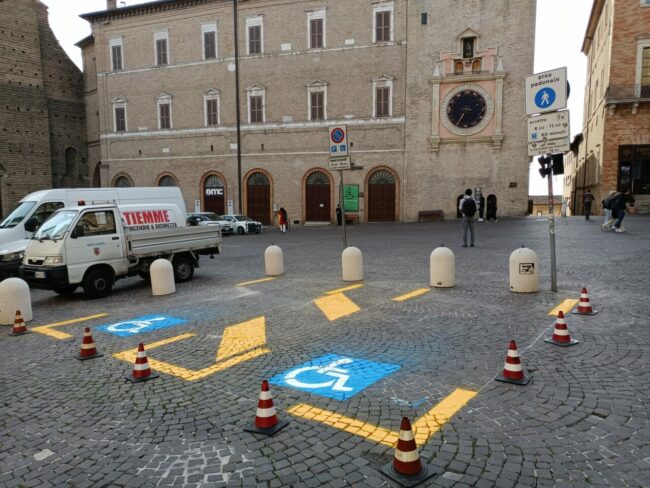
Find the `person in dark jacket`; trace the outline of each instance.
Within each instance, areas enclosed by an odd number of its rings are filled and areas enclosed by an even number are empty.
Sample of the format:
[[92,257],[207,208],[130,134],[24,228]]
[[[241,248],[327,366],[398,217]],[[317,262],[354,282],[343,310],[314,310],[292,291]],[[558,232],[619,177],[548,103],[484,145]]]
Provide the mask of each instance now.
[[475,201],[472,197],[472,189],[466,189],[464,197],[460,200],[459,209],[462,215],[463,233],[463,243],[462,247],[467,247],[467,234],[469,228],[470,234],[470,247],[474,247],[474,229],[473,225],[474,221],[474,217],[477,211],[477,206]]
[[624,231],[622,227],[622,222],[625,216],[626,204],[627,199],[629,195],[629,191],[624,191],[615,198],[614,199],[611,205],[612,212],[612,216],[616,219],[612,228],[616,232],[620,233]]
[[585,218],[586,220],[590,220],[591,208],[594,198],[592,194],[589,189],[587,189],[583,197],[583,201],[585,214]]

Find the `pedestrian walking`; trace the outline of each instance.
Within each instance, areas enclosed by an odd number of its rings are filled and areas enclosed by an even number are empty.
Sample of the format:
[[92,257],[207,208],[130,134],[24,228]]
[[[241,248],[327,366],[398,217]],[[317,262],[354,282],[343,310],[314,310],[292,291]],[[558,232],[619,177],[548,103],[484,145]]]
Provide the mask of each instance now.
[[336,211],[336,213],[337,225],[340,226],[342,225],[342,209],[340,204],[337,204]]
[[611,230],[615,219],[613,218],[612,213],[612,207],[611,207],[613,200],[617,196],[618,192],[610,191],[608,196],[601,202],[603,207],[604,215],[604,219],[601,225],[601,230]]
[[281,232],[285,233],[287,231],[288,215],[286,210],[282,207],[281,206],[278,212],[280,228]]
[[625,216],[626,204],[627,199],[629,195],[629,191],[626,190],[622,192],[614,198],[611,204],[612,216],[616,219],[612,227],[613,231],[620,233],[625,231],[622,227],[622,222]]
[[589,189],[587,189],[583,197],[583,201],[585,214],[585,218],[586,220],[590,220],[591,207],[593,202],[594,198]]
[[475,200],[472,196],[472,190],[467,188],[464,197],[460,200],[459,209],[462,215],[463,235],[463,243],[462,247],[467,247],[467,234],[469,228],[470,236],[470,247],[474,247],[474,229],[473,225],[474,217],[477,211],[477,205]]
[[484,221],[483,217],[485,208],[485,199],[482,194],[480,187],[476,186],[474,193],[474,199],[477,205],[478,209],[478,217],[477,221],[482,222]]

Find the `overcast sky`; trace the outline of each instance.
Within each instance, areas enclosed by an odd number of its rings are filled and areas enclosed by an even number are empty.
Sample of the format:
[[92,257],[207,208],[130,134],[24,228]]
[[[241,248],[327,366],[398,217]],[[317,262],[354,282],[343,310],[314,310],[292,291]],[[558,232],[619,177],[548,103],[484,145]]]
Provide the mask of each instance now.
[[[535,53],[535,73],[564,66],[568,66],[568,75],[571,88],[571,94],[568,101],[571,114],[571,128],[572,136],[582,131],[582,107],[586,70],[586,58],[580,51],[591,7],[593,0],[537,0],[536,46]],[[80,50],[73,45],[91,33],[89,24],[77,16],[82,13],[98,11],[106,8],[106,0],[40,0],[49,7],[50,24],[58,40],[75,63],[81,67],[81,59]],[[538,175],[538,163],[534,162],[531,166],[529,193],[533,195],[545,194],[547,190],[547,182]],[[557,176],[554,180],[554,194],[562,194],[562,178]],[[117,0],[119,5],[133,5],[146,2],[140,0],[129,0],[121,2]]]

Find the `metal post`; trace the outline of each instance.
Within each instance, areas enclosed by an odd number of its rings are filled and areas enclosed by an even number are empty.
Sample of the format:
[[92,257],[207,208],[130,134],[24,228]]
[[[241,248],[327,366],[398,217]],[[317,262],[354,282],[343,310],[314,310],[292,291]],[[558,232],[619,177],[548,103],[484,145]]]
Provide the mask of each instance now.
[[557,293],[557,281],[556,260],[555,237],[554,205],[553,184],[553,177],[552,166],[549,166],[547,175],[548,181],[549,225],[550,248],[551,268],[551,290]]
[[241,148],[241,131],[240,108],[240,93],[239,70],[238,43],[238,9],[237,0],[233,0],[234,46],[235,68],[235,85],[236,95],[235,99],[236,103],[236,126],[237,148],[237,170],[238,192],[238,212],[243,214],[244,212],[243,206],[242,173]]
[[339,203],[341,207],[343,239],[343,249],[347,248],[346,220],[345,215],[344,195],[343,184],[343,170],[339,170],[339,185],[340,189],[339,194]]

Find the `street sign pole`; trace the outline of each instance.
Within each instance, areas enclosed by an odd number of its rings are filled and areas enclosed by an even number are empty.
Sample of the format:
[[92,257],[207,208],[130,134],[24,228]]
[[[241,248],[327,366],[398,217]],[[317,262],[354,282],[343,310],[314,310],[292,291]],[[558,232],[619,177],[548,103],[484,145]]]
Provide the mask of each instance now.
[[553,173],[551,169],[547,175],[548,181],[549,224],[550,249],[551,267],[551,290],[557,293],[557,281],[556,258],[555,233],[554,205],[553,182]]
[[340,189],[339,194],[339,204],[341,208],[342,222],[343,249],[345,250],[347,247],[346,220],[345,215],[344,194],[343,179],[343,170],[339,170],[339,185]]

